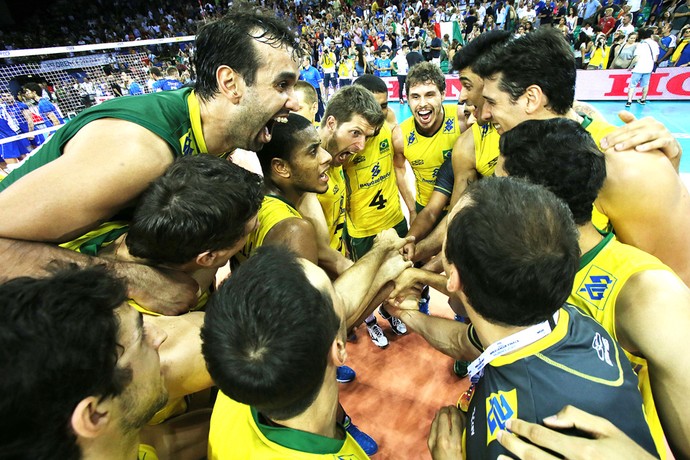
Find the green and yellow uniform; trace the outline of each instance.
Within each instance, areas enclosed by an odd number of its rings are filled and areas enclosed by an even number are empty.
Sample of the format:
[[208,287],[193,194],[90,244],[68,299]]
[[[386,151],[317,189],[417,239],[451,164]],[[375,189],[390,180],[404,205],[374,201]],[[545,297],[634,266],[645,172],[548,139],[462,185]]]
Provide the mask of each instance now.
[[[673,271],[653,256],[632,246],[617,241],[613,233],[606,233],[604,239],[596,246],[581,257],[579,270],[576,275],[573,290],[567,301],[596,319],[613,338],[618,340],[615,327],[616,301],[618,296],[628,280],[637,273],[649,270]],[[648,373],[648,366],[646,360],[624,351],[638,373],[639,387],[645,407],[645,412],[657,449],[661,453],[665,453],[664,437],[653,400]]]
[[347,199],[346,216],[348,240],[356,259],[362,256],[358,248],[364,244],[363,239],[371,239],[369,247],[373,244],[373,238],[381,231],[403,225],[403,235],[408,230],[401,206],[393,162],[392,132],[388,124],[384,123],[378,135],[368,140],[363,151],[353,155],[343,167],[345,174],[345,181],[347,188]]
[[475,148],[475,162],[477,172],[483,176],[488,177],[493,175],[498,159],[500,151],[499,148],[500,135],[490,122],[482,126],[475,122],[471,127]]
[[440,128],[435,134],[429,137],[418,133],[413,115],[400,124],[404,142],[404,155],[409,162],[415,175],[416,189],[416,200],[418,212],[426,205],[433,191],[437,174],[445,159],[450,158],[455,142],[461,133],[457,118],[457,104],[443,105],[444,111],[444,118]]
[[318,200],[322,206],[330,237],[330,247],[346,255],[346,248],[343,242],[343,231],[345,227],[345,210],[346,188],[344,174],[342,166],[331,166],[327,172],[329,179],[327,192],[322,194],[318,194]]
[[[95,229],[73,240],[59,245],[64,248],[92,256],[98,256],[101,250],[110,245],[127,232],[129,228],[129,223],[125,221],[105,222]],[[189,310],[196,311],[203,309],[207,302],[209,294],[205,289],[200,296],[196,305]],[[142,313],[154,316],[161,316],[161,314],[149,310],[130,299],[128,303],[138,311]]]
[[365,460],[369,458],[357,443],[342,427],[338,425],[338,431],[343,435],[343,439],[336,439],[285,427],[278,427],[270,425],[257,410],[249,406],[236,402],[219,392],[212,414],[210,426],[208,456],[209,460],[250,460],[288,459],[293,460],[325,459],[336,460]]
[[301,214],[295,209],[295,207],[282,197],[276,195],[268,194],[263,198],[261,207],[257,215],[258,221],[258,225],[256,229],[250,233],[243,249],[233,256],[233,264],[242,263],[255,253],[258,248],[262,246],[266,236],[275,225],[284,220],[290,218],[302,218]]
[[153,446],[145,444],[139,444],[138,451],[137,460],[158,460],[157,451]]
[[58,130],[41,148],[37,153],[28,159],[18,168],[12,171],[0,184],[0,192],[22,177],[61,156],[64,146],[87,124],[98,119],[113,118],[129,121],[142,126],[160,137],[169,144],[175,157],[185,155],[193,155],[208,152],[202,133],[201,118],[198,99],[191,87],[178,90],[154,93],[143,95],[136,98],[116,98],[85,110]]

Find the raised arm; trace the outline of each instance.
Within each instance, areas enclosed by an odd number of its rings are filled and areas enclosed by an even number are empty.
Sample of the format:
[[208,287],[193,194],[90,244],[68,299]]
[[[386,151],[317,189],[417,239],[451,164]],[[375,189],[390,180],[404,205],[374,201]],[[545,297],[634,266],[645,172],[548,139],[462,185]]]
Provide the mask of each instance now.
[[404,155],[404,143],[400,127],[396,126],[392,131],[392,138],[394,154],[394,166],[398,188],[409,213],[410,218],[410,222],[413,222],[416,216],[415,199],[415,194],[407,178],[407,169],[406,165],[407,161]]
[[[83,266],[96,263],[106,263],[112,266],[116,273],[127,280],[130,297],[148,308],[167,314],[178,314],[196,303],[197,284],[189,277],[171,273],[165,274],[146,266],[109,262],[38,242],[49,243],[64,242],[82,234],[110,218],[127,205],[131,205],[149,183],[161,175],[173,159],[169,146],[161,139],[144,128],[129,122],[111,119],[96,120],[86,126],[68,142],[61,157],[29,173],[0,193],[0,261],[5,277],[41,274],[48,263],[54,260],[77,263]],[[31,200],[31,206],[26,206],[26,200]]]
[[302,216],[312,224],[315,232],[318,251],[318,264],[326,271],[336,277],[340,275],[354,263],[330,246],[330,237],[325,217],[323,213],[323,209],[315,193],[306,193],[302,199],[298,209]]

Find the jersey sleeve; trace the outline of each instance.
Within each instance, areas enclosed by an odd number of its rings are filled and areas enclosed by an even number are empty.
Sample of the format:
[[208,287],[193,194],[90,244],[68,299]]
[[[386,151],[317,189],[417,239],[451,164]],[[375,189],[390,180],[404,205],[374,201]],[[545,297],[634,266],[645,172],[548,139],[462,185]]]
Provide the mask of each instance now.
[[454,183],[454,175],[452,165],[451,157],[448,157],[444,162],[439,170],[434,188],[434,191],[439,192],[448,197],[450,197],[452,194]]

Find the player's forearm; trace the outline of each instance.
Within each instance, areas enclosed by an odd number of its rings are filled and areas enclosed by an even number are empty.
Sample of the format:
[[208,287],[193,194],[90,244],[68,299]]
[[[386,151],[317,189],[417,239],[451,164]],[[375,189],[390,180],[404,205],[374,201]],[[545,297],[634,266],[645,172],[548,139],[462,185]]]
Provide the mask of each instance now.
[[445,216],[428,236],[416,244],[414,257],[415,261],[427,260],[440,252],[442,247],[444,236],[445,238],[446,220]]
[[409,213],[416,213],[414,192],[411,189],[406,179],[406,169],[404,165],[402,166],[394,166],[398,188]]
[[427,207],[418,213],[416,219],[412,223],[408,232],[408,236],[414,236],[416,241],[422,241],[424,237],[426,237],[432,229],[434,224],[438,218],[438,214]]
[[345,257],[339,252],[329,246],[322,248],[320,244],[318,249],[319,257],[319,266],[328,273],[333,275],[336,278],[343,274],[348,269],[353,265],[353,262]]
[[452,358],[460,360],[474,360],[478,354],[476,349],[465,346],[463,339],[467,332],[467,325],[450,319],[432,316],[427,315],[416,310],[403,310],[399,318],[407,325],[408,329],[420,335],[434,348],[444,354]]

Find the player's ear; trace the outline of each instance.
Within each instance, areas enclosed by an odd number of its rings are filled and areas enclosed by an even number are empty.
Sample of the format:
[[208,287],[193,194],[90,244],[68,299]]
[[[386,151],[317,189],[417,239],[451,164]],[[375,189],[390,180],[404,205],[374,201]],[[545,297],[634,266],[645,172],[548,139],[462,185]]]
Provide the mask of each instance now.
[[196,256],[196,264],[202,267],[217,268],[225,264],[236,251],[234,247],[232,248],[228,248],[210,251],[206,251]]
[[271,159],[271,171],[280,177],[286,179],[291,177],[291,170],[289,165],[284,159],[276,158]]
[[457,292],[461,290],[462,286],[459,273],[455,265],[450,262],[448,266],[447,277],[447,282],[446,287],[449,292]]
[[530,85],[526,90],[523,96],[526,98],[525,112],[528,114],[532,114],[540,108],[548,103],[548,101],[543,93],[542,89],[537,85]]
[[71,422],[72,428],[77,437],[93,439],[103,434],[107,428],[111,420],[111,413],[113,402],[112,398],[101,400],[95,396],[89,396],[79,402],[72,413]]
[[221,95],[235,104],[239,103],[245,91],[246,86],[243,77],[233,69],[226,65],[220,65],[216,71],[216,77],[218,89]]
[[343,366],[347,359],[347,352],[345,343],[341,337],[336,336],[331,346],[330,351],[330,358],[333,363],[337,366]]
[[338,123],[334,116],[330,115],[326,120],[326,124],[325,125],[327,129],[331,132],[335,132],[337,128]]

